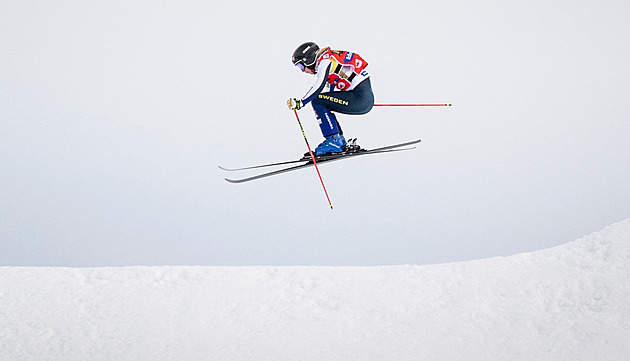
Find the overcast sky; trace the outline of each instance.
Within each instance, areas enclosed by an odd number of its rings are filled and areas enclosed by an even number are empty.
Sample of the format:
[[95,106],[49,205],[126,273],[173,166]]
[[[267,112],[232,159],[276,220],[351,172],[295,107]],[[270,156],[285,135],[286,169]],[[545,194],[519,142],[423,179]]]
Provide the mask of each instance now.
[[[625,1],[528,1],[342,2],[332,8],[322,3],[271,2],[133,1],[0,1],[0,265],[47,266],[196,265],[366,265],[439,263],[527,252],[568,242],[630,216],[630,90],[630,4]],[[321,166],[321,172],[335,209],[331,211],[313,168],[245,184],[227,184],[218,165],[234,167],[297,158],[306,150],[299,127],[284,103],[288,97],[302,97],[315,79],[296,70],[289,61],[294,48],[306,40],[360,53],[367,61],[377,102],[453,102],[450,108],[376,108],[366,116],[338,116],[346,134],[368,148],[422,137],[416,151],[365,157]],[[312,146],[322,141],[310,106],[299,113]]]

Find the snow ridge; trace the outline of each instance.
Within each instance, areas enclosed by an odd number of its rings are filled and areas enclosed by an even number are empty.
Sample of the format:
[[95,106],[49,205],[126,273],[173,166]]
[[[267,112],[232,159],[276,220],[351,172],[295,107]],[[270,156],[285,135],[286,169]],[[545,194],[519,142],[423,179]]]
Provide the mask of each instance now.
[[323,360],[625,360],[630,351],[630,218],[568,244],[536,252],[460,263],[421,266],[351,267],[137,267],[77,269],[0,267],[0,360]]

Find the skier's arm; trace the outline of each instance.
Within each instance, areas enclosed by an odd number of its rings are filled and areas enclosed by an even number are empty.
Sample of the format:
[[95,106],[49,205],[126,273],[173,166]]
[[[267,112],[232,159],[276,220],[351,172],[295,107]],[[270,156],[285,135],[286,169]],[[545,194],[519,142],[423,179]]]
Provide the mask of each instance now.
[[317,69],[317,79],[315,83],[307,93],[302,99],[302,105],[306,105],[311,101],[322,91],[326,84],[329,74],[331,66],[331,61],[326,59],[326,60],[321,61]]

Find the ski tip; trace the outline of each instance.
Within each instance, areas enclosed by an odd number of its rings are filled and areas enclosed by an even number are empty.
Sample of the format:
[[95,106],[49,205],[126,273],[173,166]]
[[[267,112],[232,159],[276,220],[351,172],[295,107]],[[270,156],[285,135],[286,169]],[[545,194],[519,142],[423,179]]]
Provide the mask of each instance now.
[[237,168],[232,168],[224,167],[220,165],[218,165],[218,168],[224,171],[228,171],[230,172],[240,170]]
[[452,106],[452,104],[448,103],[444,105],[448,107]]

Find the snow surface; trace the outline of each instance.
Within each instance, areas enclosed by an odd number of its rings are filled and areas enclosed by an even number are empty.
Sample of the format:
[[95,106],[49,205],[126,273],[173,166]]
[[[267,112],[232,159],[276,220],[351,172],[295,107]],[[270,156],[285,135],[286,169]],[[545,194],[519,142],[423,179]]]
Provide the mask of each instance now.
[[2,267],[0,271],[0,361],[34,360],[362,360],[629,360],[630,351],[630,224],[629,219],[571,243],[537,252],[459,263],[417,266],[355,267],[185,267],[45,268]]

